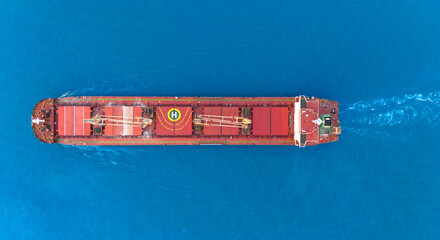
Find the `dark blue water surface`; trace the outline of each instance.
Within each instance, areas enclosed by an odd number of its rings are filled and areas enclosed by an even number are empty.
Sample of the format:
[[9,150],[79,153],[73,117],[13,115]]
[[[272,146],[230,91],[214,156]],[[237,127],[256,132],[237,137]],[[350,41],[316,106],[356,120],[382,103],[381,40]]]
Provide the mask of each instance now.
[[[440,2],[436,0],[400,1],[326,1],[122,1],[118,0],[96,1],[7,1],[0,1],[0,130],[0,239],[440,239]],[[302,149],[296,147],[240,146],[77,147],[43,144],[33,136],[30,121],[32,107],[41,99],[66,95],[102,95],[241,96],[295,96],[301,94],[337,100],[341,103],[342,134],[339,142]]]

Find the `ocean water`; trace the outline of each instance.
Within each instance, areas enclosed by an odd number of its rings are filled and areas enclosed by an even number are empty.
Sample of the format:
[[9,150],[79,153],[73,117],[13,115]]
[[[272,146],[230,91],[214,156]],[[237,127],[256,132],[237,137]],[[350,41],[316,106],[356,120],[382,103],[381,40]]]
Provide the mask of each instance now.
[[[328,1],[322,0],[300,1],[118,1],[114,0],[100,1],[11,1],[0,1],[0,130],[0,239],[440,239],[440,2],[435,0],[403,1]],[[43,144],[34,138],[30,124],[32,106],[41,99],[66,95],[277,96],[295,96],[301,94],[339,100],[343,133],[337,143],[304,148],[275,146],[234,146],[78,147]]]

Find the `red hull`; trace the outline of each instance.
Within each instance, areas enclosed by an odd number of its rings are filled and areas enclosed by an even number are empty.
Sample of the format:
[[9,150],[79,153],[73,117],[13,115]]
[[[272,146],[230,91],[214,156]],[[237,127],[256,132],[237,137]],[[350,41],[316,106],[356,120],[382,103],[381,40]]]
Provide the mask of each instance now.
[[340,130],[338,116],[338,102],[322,99],[303,97],[257,97],[253,98],[227,97],[220,98],[200,97],[96,97],[81,96],[56,99],[48,99],[41,101],[35,106],[32,117],[32,125],[36,137],[44,142],[77,145],[203,145],[208,144],[231,145],[291,145],[304,146],[337,141]]

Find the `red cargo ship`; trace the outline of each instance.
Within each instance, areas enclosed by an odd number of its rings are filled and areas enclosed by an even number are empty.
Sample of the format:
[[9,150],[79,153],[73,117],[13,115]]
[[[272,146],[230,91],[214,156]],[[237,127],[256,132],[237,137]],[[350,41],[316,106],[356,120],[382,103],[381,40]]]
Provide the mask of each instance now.
[[136,97],[82,96],[42,100],[34,108],[32,116],[32,125],[35,136],[43,142],[76,145],[204,145],[208,144],[229,145],[296,145],[302,147],[337,141],[341,131],[338,118],[338,102],[327,100],[302,96],[294,97],[220,97]]

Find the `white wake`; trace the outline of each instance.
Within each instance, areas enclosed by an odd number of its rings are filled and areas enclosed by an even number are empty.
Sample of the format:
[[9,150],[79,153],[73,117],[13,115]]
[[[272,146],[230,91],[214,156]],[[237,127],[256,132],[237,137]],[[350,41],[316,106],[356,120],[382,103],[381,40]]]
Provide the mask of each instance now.
[[347,105],[340,104],[340,119],[343,129],[362,135],[368,134],[393,136],[392,135],[400,136],[407,134],[411,134],[421,130],[427,130],[440,124],[440,91],[426,94],[407,94],[403,96],[380,99],[375,99],[366,101],[362,101]]

